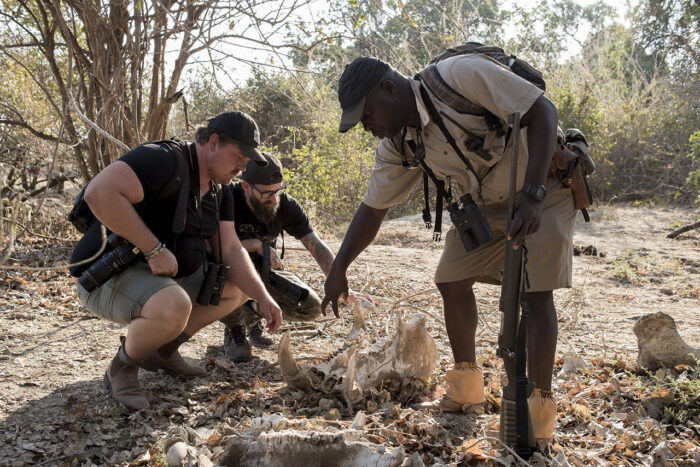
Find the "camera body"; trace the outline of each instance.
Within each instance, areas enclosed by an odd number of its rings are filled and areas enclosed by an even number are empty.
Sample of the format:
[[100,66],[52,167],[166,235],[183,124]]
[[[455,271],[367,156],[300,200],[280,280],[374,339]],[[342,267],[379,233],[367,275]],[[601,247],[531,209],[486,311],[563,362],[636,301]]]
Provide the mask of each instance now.
[[218,305],[225,285],[227,276],[230,269],[228,264],[208,262],[206,273],[196,299],[198,304],[206,306],[211,305]]
[[253,258],[253,263],[261,278],[264,283],[275,289],[282,295],[297,304],[305,300],[309,295],[309,290],[300,286],[282,275],[277,273],[267,265],[267,274],[264,265],[264,257],[256,254]]
[[121,272],[136,259],[140,252],[129,242],[112,232],[107,239],[107,245],[113,248],[106,253],[99,259],[92,264],[81,276],[78,282],[85,290],[89,292],[102,285],[110,279]]
[[460,197],[461,207],[455,202],[450,203],[447,208],[450,214],[451,220],[457,231],[464,246],[467,251],[472,251],[493,239],[493,234],[485,219],[481,214],[476,204],[472,198],[471,194],[467,193]]
[[298,304],[305,300],[309,295],[309,290],[300,286],[283,276],[278,274],[274,270],[270,270],[268,280],[269,285],[291,300],[296,304]]

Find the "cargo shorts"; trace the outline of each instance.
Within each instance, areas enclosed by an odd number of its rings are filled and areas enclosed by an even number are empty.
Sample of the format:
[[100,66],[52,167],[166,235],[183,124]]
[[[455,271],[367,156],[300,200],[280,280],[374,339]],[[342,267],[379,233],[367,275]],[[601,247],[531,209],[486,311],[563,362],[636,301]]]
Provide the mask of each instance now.
[[[530,285],[527,291],[536,292],[571,287],[572,279],[573,233],[577,211],[574,207],[573,199],[569,187],[562,187],[559,181],[549,177],[546,184],[547,194],[543,204],[543,213],[541,223],[538,231],[526,237],[525,244],[527,251],[526,269]],[[453,225],[446,234],[445,245],[434,278],[436,283],[446,283],[469,279],[474,279],[478,282],[500,285],[502,280],[505,254],[505,241],[507,218],[507,205],[485,207],[480,209],[495,236],[490,242],[470,252],[466,251]]]
[[193,304],[196,303],[196,298],[204,278],[202,266],[193,274],[176,279],[171,277],[153,275],[147,263],[139,262],[132,265],[100,286],[88,292],[79,284],[77,284],[78,298],[87,310],[100,318],[117,323],[128,324],[134,319],[139,317],[141,309],[148,300],[158,291],[169,286],[176,285],[184,289]]

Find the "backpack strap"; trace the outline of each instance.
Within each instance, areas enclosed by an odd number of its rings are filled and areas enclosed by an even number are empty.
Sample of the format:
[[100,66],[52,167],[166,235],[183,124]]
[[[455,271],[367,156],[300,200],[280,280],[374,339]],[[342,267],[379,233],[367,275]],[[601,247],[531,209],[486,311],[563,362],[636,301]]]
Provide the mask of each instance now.
[[432,228],[432,221],[429,203],[429,181],[428,176],[426,172],[424,172],[423,175],[424,204],[424,208],[422,211],[422,218],[425,224],[428,229]]
[[505,126],[501,119],[493,114],[484,107],[471,101],[455,90],[443,79],[438,70],[436,64],[431,64],[414,77],[421,80],[439,100],[458,112],[465,114],[475,115],[483,117],[491,131],[495,131],[499,137],[505,135]]
[[[481,184],[482,180],[478,175],[475,169],[471,163],[462,152],[456,141],[447,128],[441,115],[437,110],[424,87],[421,84],[420,89],[421,96],[431,118],[441,131],[446,139],[448,144],[452,147],[455,152],[473,174],[478,182],[479,186],[478,189],[479,197],[481,197]],[[433,180],[436,180],[433,175]],[[426,167],[428,165],[422,164]],[[442,191],[444,192],[444,186]]]
[[184,231],[185,227],[189,191],[190,193],[192,171],[187,169],[190,164],[188,157],[190,152],[189,143],[186,142],[182,143],[170,140],[159,141],[154,143],[163,145],[177,154],[175,175],[158,194],[157,198],[162,199],[170,196],[177,191],[178,195],[176,206],[171,227],[172,232],[178,235]]

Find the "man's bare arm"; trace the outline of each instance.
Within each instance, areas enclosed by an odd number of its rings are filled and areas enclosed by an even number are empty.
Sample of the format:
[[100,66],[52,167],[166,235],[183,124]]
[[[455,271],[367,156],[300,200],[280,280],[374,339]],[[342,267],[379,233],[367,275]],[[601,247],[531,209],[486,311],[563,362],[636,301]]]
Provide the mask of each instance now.
[[313,230],[312,232],[308,234],[300,239],[301,242],[314,258],[326,277],[329,274],[335,257],[331,251],[323,241],[319,237]]
[[[223,240],[221,245],[223,258],[222,262],[230,266],[228,279],[248,296],[258,302],[259,309],[267,321],[269,332],[275,332],[282,323],[281,311],[276,303],[268,293],[253,264],[247,251],[243,246],[236,233],[234,223],[230,221],[221,221],[220,226],[220,233]],[[218,234],[212,238],[211,244],[213,252],[218,252]]]
[[[134,171],[125,162],[117,161],[107,167],[94,178],[87,187],[84,197],[86,202],[98,220],[110,230],[129,241],[141,251],[148,252],[157,246],[159,240],[146,225],[136,211],[133,205],[142,201],[144,197],[143,187]],[[149,266],[154,274],[174,276],[177,272],[177,261],[172,253],[167,249],[148,261]]]

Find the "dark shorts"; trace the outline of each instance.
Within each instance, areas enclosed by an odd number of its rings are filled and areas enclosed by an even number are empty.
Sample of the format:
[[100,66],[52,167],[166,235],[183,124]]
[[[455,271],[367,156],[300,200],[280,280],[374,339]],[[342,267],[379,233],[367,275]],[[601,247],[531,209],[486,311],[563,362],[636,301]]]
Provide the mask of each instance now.
[[148,300],[158,291],[169,286],[178,286],[184,289],[194,304],[203,279],[203,268],[201,267],[191,275],[176,279],[166,276],[157,276],[151,273],[148,264],[140,262],[131,266],[96,289],[88,292],[78,283],[77,288],[79,300],[90,312],[103,319],[119,323],[127,324],[140,315],[140,310]]

